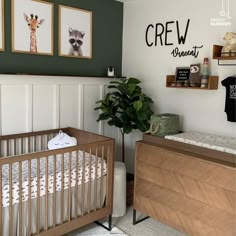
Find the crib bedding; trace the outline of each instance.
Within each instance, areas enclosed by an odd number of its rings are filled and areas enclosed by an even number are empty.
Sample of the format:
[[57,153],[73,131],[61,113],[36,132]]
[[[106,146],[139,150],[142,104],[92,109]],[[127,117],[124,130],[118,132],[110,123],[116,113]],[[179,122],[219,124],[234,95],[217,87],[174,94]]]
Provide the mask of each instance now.
[[[78,174],[78,186],[82,183],[87,183],[88,181],[92,181],[96,178],[100,178],[101,176],[106,174],[107,169],[106,162],[99,157],[90,154],[79,150],[77,156],[75,150],[71,154],[67,153],[63,154],[58,154],[55,156],[48,156],[48,192],[49,194],[54,192],[54,159],[56,163],[56,191],[62,191],[62,178],[63,172],[62,168],[64,159],[64,189],[69,189],[69,182],[73,188],[76,184],[76,177]],[[9,165],[2,165],[2,207],[6,207],[10,205],[9,198],[10,194],[9,191],[10,187],[9,180]],[[19,203],[19,163],[14,163],[12,166],[12,204]],[[28,161],[22,161],[22,202],[27,201],[29,197],[28,194],[29,189],[28,182]],[[38,195],[37,190],[38,189],[37,185],[38,181],[37,174],[38,169],[37,166],[37,159],[33,159],[31,162],[31,199],[35,199]],[[46,157],[40,159],[40,191],[39,196],[44,196],[46,191]],[[71,176],[69,172],[70,166],[69,161],[71,157]],[[78,168],[76,168],[76,160],[78,154]],[[85,170],[83,174],[83,169]],[[69,179],[71,178],[71,182]]]
[[[75,187],[71,187],[71,204],[70,208],[71,212],[71,218],[81,217],[81,215],[89,212],[89,205],[92,212],[95,208],[98,209],[104,204],[106,193],[107,192],[106,185],[107,178],[103,175],[103,180],[101,177],[96,180],[91,181],[84,184],[84,201],[82,195],[83,191],[82,189],[82,185],[78,185],[78,201],[76,204],[76,194]],[[48,228],[52,228],[54,224],[53,219],[53,213],[55,207],[56,209],[56,215],[55,224],[60,226],[61,222],[61,211],[65,212],[64,213],[63,221],[67,221],[69,217],[68,212],[68,197],[69,199],[68,189],[66,189],[63,196],[64,200],[63,209],[61,205],[62,193],[61,191],[56,192],[56,208],[53,202],[54,193],[48,193]],[[12,233],[15,236],[20,236],[19,229],[20,228],[19,221],[19,204],[14,204],[12,207],[13,212],[12,219],[12,224],[11,226],[13,230]],[[37,198],[31,199],[31,234],[35,234],[37,231]],[[28,207],[27,202],[22,202],[22,210],[24,214],[22,221],[22,227],[23,231],[21,236],[27,236],[29,228],[28,221]],[[3,228],[2,231],[4,236],[10,235],[9,226],[9,206],[3,208],[3,220],[2,224]],[[46,199],[43,195],[40,199],[40,231],[45,230],[45,212]],[[103,184],[103,191],[101,194],[101,188],[97,188],[97,193],[95,199],[94,193],[95,189],[95,185],[100,186]],[[90,205],[86,196],[87,196],[89,192],[89,185],[90,184],[91,192]],[[76,206],[77,204],[77,212],[75,212]]]
[[228,137],[221,136],[217,135],[203,133],[201,132],[190,131],[182,133],[173,135],[168,135],[164,138],[168,139],[185,143],[194,145],[211,149],[223,152],[232,154],[236,154],[236,138]]

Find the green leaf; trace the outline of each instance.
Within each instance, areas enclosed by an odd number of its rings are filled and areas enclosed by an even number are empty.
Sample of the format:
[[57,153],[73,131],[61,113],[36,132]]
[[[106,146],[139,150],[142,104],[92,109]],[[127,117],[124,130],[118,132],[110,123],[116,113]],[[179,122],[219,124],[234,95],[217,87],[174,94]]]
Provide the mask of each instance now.
[[128,88],[127,84],[119,84],[117,87],[118,90],[123,94],[128,94]]
[[96,103],[96,104],[101,103],[105,100],[98,100]]
[[119,84],[123,82],[118,80],[114,80],[109,82],[111,83],[109,84]]
[[108,124],[111,126],[115,126],[119,128],[122,128],[123,126],[123,125],[122,121],[118,118],[117,117],[113,117],[112,119],[108,121]]
[[107,87],[110,89],[117,89],[117,86],[113,85],[108,85]]
[[132,92],[134,92],[136,88],[136,84],[128,84],[127,88],[128,90],[128,94],[130,95],[134,93]]
[[110,118],[110,117],[109,113],[101,113],[98,118],[97,121],[104,120],[106,120]]
[[144,97],[143,95],[143,100],[148,103],[153,103],[153,100],[149,97],[145,95]]
[[125,111],[121,116],[123,120],[123,122],[127,123],[133,120],[135,120],[136,116],[135,111],[132,107],[127,107]]
[[130,84],[137,84],[141,83],[141,81],[135,78],[132,78],[132,77],[128,79],[127,83]]
[[127,134],[131,133],[133,129],[131,126],[127,126],[123,128],[123,132]]
[[133,104],[133,106],[137,113],[140,109],[141,109],[143,105],[142,101],[135,101]]
[[137,112],[137,118],[140,122],[145,120],[149,120],[150,117],[145,113],[143,112]]

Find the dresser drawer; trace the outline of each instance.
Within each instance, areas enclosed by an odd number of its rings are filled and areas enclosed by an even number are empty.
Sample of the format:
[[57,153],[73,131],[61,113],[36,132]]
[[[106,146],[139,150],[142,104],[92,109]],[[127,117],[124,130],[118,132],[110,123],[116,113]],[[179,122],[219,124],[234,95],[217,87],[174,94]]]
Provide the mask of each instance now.
[[136,142],[136,166],[140,164],[145,163],[155,167],[170,171],[183,175],[192,179],[196,179],[211,185],[235,192],[236,190],[236,173],[235,168],[230,167],[221,165],[216,163],[204,160],[198,158],[194,155],[189,155],[178,152],[153,145],[148,144],[140,142]]
[[135,168],[134,208],[160,221],[178,229],[190,235],[205,236],[217,235],[232,236],[236,235],[236,210],[235,206],[236,200],[236,173],[235,168],[206,160],[203,160],[199,153],[199,159],[194,152],[193,154],[182,151],[172,148],[140,141],[136,143]]

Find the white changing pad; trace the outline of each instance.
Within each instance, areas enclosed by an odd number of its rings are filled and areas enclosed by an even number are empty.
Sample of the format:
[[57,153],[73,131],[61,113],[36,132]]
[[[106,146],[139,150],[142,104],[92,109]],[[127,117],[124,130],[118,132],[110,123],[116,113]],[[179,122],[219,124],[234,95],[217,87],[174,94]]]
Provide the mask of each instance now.
[[208,134],[199,132],[189,131],[190,132],[186,132],[174,135],[168,135],[164,138],[168,139],[181,142],[198,146],[216,150],[232,154],[236,154],[236,138],[220,136],[218,135]]

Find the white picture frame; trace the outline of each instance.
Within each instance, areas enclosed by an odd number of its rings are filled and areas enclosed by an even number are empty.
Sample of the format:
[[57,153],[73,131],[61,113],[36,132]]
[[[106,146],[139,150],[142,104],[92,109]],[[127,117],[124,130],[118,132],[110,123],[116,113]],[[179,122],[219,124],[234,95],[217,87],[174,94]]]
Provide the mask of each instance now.
[[92,12],[90,11],[72,7],[63,5],[59,5],[58,8],[59,19],[58,40],[58,52],[59,56],[69,57],[80,58],[92,59]]
[[[39,0],[12,0],[12,52],[22,53],[26,53],[44,55],[53,55],[53,33],[54,7],[53,3],[43,1]],[[37,27],[34,25],[37,24]]]
[[5,47],[4,38],[4,0],[0,0],[0,51],[4,51]]

